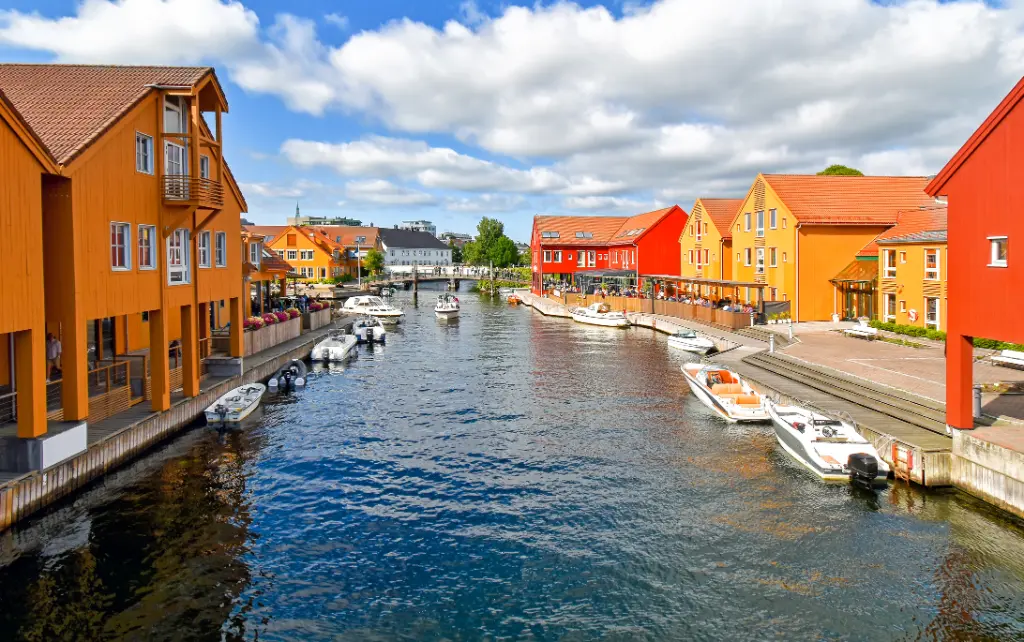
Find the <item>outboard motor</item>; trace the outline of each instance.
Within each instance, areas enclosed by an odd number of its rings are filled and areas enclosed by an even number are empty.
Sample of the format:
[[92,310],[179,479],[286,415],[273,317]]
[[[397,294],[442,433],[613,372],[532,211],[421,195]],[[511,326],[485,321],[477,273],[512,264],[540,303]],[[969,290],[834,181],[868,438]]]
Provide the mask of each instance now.
[[848,466],[851,483],[862,488],[873,488],[878,474],[878,462],[874,456],[864,453],[855,453],[848,456]]

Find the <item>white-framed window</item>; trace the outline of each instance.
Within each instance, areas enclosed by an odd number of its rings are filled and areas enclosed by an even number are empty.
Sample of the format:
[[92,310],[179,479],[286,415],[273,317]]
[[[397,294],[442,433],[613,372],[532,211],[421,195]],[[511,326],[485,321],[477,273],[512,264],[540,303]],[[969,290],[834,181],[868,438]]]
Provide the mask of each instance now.
[[755,272],[758,274],[763,274],[765,270],[765,248],[760,247],[756,249],[756,268]]
[[938,330],[940,323],[940,298],[926,297],[925,300],[925,327]]
[[772,246],[769,250],[769,267],[777,267],[777,248]]
[[153,137],[136,131],[136,172],[147,174],[153,175],[154,171],[154,157],[153,153],[154,145]]
[[927,280],[939,280],[940,276],[940,266],[939,249],[925,249],[925,274],[924,278]]
[[900,300],[899,303],[899,309],[901,313],[905,313],[907,312],[907,308],[906,301],[904,300]]
[[884,296],[884,302],[883,311],[884,321],[895,321],[896,315],[896,294],[892,293],[886,293]]
[[293,261],[298,259],[297,258],[298,252],[295,250],[288,250],[287,253],[287,260]]
[[744,248],[744,262],[745,266],[750,266],[752,263],[752,252],[751,248]]
[[200,178],[206,179],[210,179],[210,160],[209,156],[201,155],[200,158]]
[[[703,265],[702,258],[702,254],[700,250],[698,249],[699,250],[695,250],[696,254],[696,265],[697,269],[701,269]],[[693,252],[695,251],[691,251],[691,253]]]
[[695,225],[696,225],[696,239],[699,243],[702,239],[703,233],[702,226],[698,221]]
[[688,254],[689,258],[689,264],[693,265],[694,263],[694,251],[695,250],[691,249]]
[[906,264],[907,262],[907,252],[905,251],[900,251],[899,254],[899,260],[900,264]]
[[306,261],[310,261],[314,260],[314,250],[300,250],[300,259]]
[[736,254],[736,260],[738,263],[741,259],[741,254],[742,253],[738,252]]
[[770,229],[777,229],[777,209],[769,209],[769,225]]
[[[355,239],[355,243],[358,244],[365,243],[366,241],[366,237],[364,236],[356,236]],[[340,243],[340,238],[339,241]]]
[[113,270],[122,271],[131,269],[131,227],[129,223],[110,222],[111,242],[111,266]]
[[321,267],[320,269],[319,267],[320,273],[320,279],[327,278],[327,268],[323,267]]
[[689,236],[694,236],[694,225],[692,222],[689,227]]
[[708,225],[705,221],[703,224],[702,222],[703,232],[706,235],[708,232]]
[[562,262],[562,251],[553,251],[553,262],[558,263]]
[[895,278],[897,270],[896,261],[896,251],[887,249],[883,251],[883,278]]
[[631,264],[636,262],[636,252],[637,251],[634,250],[630,251],[630,262]]
[[769,300],[776,301],[777,299],[777,288],[771,288],[770,291],[770,295],[771,299]]
[[164,113],[164,131],[167,133],[178,133],[183,134],[187,133],[187,119],[185,116],[186,110],[183,98],[179,96],[165,96]]
[[588,251],[588,267],[592,267],[596,266],[596,251]]
[[217,267],[227,267],[227,262],[226,252],[227,248],[227,241],[226,232],[219,231],[215,233],[215,262]]
[[545,250],[543,253],[543,262],[546,263],[550,263],[552,254],[550,250]]
[[1008,236],[993,236],[988,238],[990,245],[990,267],[1008,267]]
[[261,241],[251,241],[249,244],[249,262],[258,269],[261,265],[262,249],[263,245]]
[[751,213],[748,212],[744,214],[744,231],[751,231]]
[[708,265],[709,263],[709,249],[705,249],[703,250],[704,256],[704,262],[703,260],[704,265]]
[[190,230],[180,228],[173,231],[167,240],[167,261],[168,283],[173,285],[190,283],[191,278],[190,271]]
[[765,233],[765,223],[764,210],[756,212],[756,237],[764,237]]
[[151,270],[156,269],[157,265],[156,246],[156,227],[151,225],[139,225],[138,232],[138,265],[140,270]]
[[202,231],[197,240],[197,253],[198,267],[203,268],[208,268],[211,266],[210,245],[210,231]]

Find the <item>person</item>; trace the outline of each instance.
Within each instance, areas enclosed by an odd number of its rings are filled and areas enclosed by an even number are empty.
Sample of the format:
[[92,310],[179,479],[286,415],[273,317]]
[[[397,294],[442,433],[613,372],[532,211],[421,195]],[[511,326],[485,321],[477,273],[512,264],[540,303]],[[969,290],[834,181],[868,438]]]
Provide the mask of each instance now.
[[55,337],[53,333],[47,333],[46,340],[47,373],[49,374],[60,370],[60,362],[62,347],[61,342]]

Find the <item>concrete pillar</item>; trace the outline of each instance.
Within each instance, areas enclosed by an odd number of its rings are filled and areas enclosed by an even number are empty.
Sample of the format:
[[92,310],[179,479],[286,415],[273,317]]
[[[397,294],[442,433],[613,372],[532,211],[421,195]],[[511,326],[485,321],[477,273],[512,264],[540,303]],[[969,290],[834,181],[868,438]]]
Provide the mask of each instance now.
[[946,421],[949,426],[959,429],[970,429],[974,428],[972,391],[973,385],[973,338],[956,334],[951,332],[947,335],[946,358]]
[[153,411],[163,411],[170,408],[170,383],[168,350],[169,352],[169,340],[167,322],[163,310],[154,310],[149,312],[150,346],[151,406]]
[[187,397],[195,397],[200,393],[199,380],[198,332],[196,313],[196,307],[192,305],[185,305],[180,308],[181,328],[182,374],[183,394]]
[[[229,321],[230,325],[230,357],[242,357],[244,352],[243,321],[243,303],[240,298],[236,297],[230,299],[230,317]],[[248,304],[247,298],[244,304]]]
[[20,438],[39,437],[47,432],[46,385],[46,364],[44,327],[14,333],[15,352],[14,356],[18,414],[17,433]]
[[73,313],[69,322],[61,322],[61,332],[62,354],[61,358],[62,374],[62,393],[63,419],[67,421],[86,420],[89,412],[88,403],[88,393],[87,330],[85,321],[76,319]]

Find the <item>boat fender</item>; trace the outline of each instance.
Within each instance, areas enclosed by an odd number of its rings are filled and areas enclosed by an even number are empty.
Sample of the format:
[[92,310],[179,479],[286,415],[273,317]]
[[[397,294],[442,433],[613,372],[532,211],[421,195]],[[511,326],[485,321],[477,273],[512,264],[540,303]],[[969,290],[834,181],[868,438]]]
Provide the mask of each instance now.
[[305,380],[303,377],[299,377],[294,380],[294,385],[299,386],[304,386],[305,384]]
[[804,423],[794,421],[792,425],[799,432],[803,433],[806,426]]
[[268,382],[268,388],[273,390],[274,389],[278,388],[278,382],[277,378],[271,378]]

